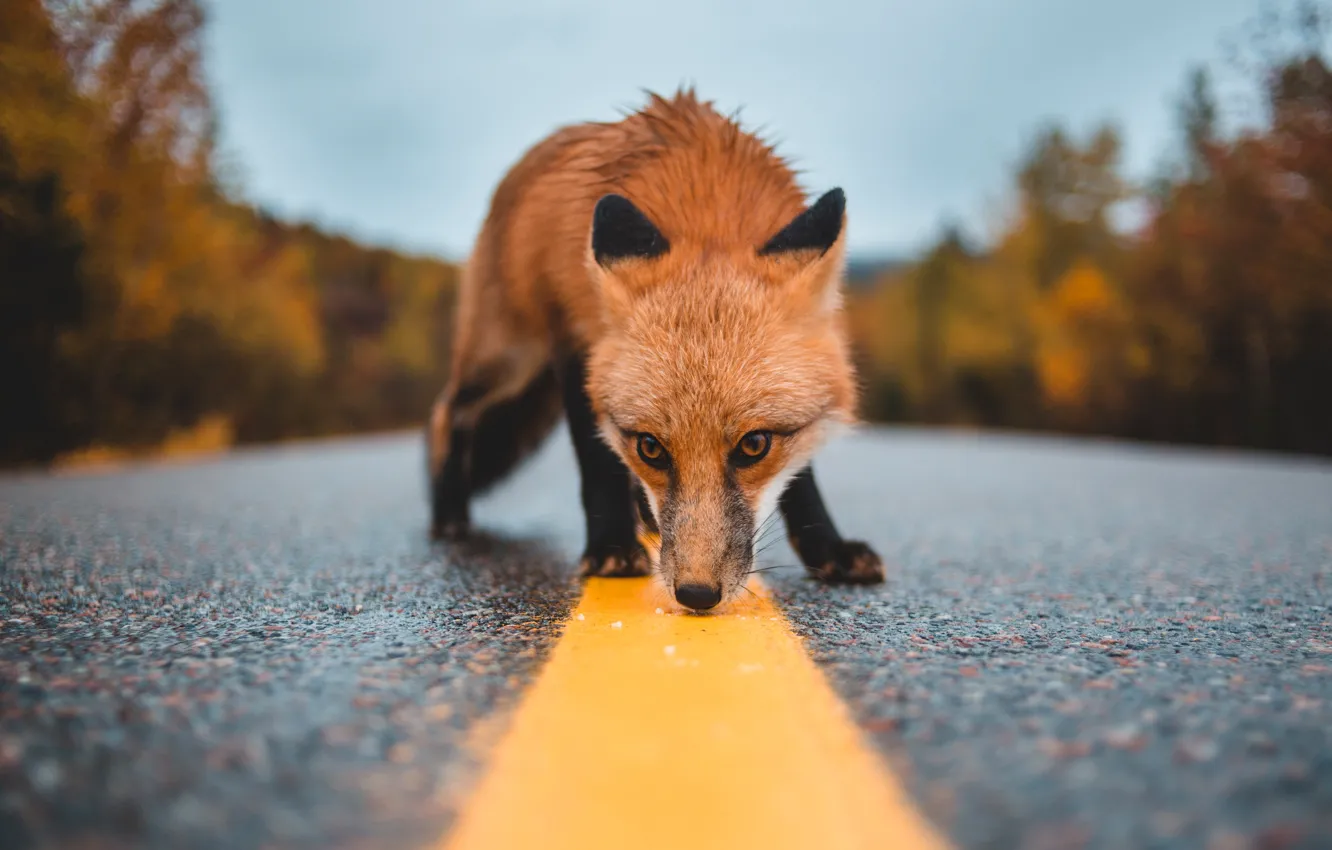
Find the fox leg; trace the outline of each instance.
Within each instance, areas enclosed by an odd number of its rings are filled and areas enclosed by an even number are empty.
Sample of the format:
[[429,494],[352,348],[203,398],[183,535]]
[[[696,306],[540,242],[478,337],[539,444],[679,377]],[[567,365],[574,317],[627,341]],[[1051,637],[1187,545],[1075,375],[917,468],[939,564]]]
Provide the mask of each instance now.
[[437,399],[431,411],[428,430],[428,444],[431,508],[430,537],[436,540],[457,540],[466,536],[470,528],[471,468],[473,434],[476,414],[467,409],[485,395],[484,387],[479,382],[470,382],[459,387],[449,386]]
[[469,506],[471,498],[502,480],[536,449],[558,420],[561,406],[558,382],[543,348],[512,346],[503,359],[491,360],[481,368],[462,367],[432,408],[429,427],[429,468],[431,484],[431,534],[434,539],[457,539],[466,535],[470,525]]
[[582,503],[586,522],[586,546],[580,562],[580,576],[648,576],[651,567],[649,558],[637,536],[636,504],[628,469],[601,438],[585,387],[586,366],[582,356],[569,357],[562,372],[565,413],[580,469]]
[[779,504],[792,546],[812,576],[828,583],[876,583],[884,580],[884,570],[879,556],[864,542],[844,539],[838,532],[826,507],[813,477],[812,466],[808,466],[794,476],[780,497]]

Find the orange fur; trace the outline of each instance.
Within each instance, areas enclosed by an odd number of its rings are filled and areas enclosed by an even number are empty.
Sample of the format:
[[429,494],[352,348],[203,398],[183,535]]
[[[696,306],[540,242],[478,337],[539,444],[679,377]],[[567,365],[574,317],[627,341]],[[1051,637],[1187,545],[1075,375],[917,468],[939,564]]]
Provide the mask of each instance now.
[[[807,202],[790,168],[769,146],[687,90],[668,100],[653,94],[647,106],[616,123],[588,123],[559,130],[527,152],[500,184],[463,277],[450,385],[431,419],[431,464],[436,469],[448,452],[448,422],[474,423],[488,406],[516,394],[559,357],[572,352],[588,358],[588,393],[605,439],[646,486],[655,507],[666,497],[666,476],[639,460],[631,433],[653,433],[672,453],[683,532],[663,535],[661,570],[668,581],[720,581],[728,596],[738,588],[751,564],[717,565],[725,512],[719,502],[728,454],[745,433],[761,429],[777,432],[768,459],[736,473],[736,482],[753,512],[772,507],[785,479],[808,461],[834,423],[853,420],[857,392],[839,306],[845,229],[828,252],[800,251],[762,257],[757,249],[804,210]],[[604,269],[590,255],[590,223],[596,202],[609,192],[626,196],[669,240],[670,252],[654,259],[626,259]],[[448,399],[478,376],[485,376],[486,395],[448,410]]]

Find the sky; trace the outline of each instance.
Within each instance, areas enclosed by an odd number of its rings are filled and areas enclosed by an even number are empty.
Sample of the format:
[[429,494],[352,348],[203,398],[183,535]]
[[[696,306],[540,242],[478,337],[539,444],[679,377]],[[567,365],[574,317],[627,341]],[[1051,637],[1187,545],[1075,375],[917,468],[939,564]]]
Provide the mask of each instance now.
[[674,0],[644,4],[619,0],[359,0],[213,0],[205,54],[230,172],[246,198],[285,217],[309,220],[373,243],[455,259],[464,257],[484,217],[493,187],[526,149],[558,126],[586,120],[614,120],[642,103],[644,88],[669,94],[684,82],[778,143],[778,151],[793,160],[810,195],[841,185],[848,197],[848,249],[858,256],[916,253],[952,219],[983,240],[1001,219],[1015,161],[1040,126],[1055,119],[1080,135],[1108,119],[1123,131],[1129,175],[1146,177],[1176,141],[1173,105],[1191,64],[1221,60],[1221,44],[1258,11],[1258,0],[811,0]]

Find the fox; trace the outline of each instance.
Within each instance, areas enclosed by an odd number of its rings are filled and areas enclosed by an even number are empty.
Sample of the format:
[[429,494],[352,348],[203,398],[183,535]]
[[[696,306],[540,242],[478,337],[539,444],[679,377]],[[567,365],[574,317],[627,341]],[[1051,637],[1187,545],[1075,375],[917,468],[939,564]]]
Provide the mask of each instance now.
[[564,125],[528,149],[499,182],[460,279],[447,381],[429,412],[426,432],[431,538],[455,542],[471,534],[470,502],[512,473],[565,418],[578,467],[585,534],[579,577],[653,576],[685,610],[704,613],[738,596],[754,569],[756,545],[779,512],[792,547],[811,576],[828,583],[877,583],[885,580],[882,559],[867,543],[840,535],[814,478],[813,457],[833,435],[857,423],[858,387],[843,310],[846,204],[842,188],[829,189],[810,205],[789,162],[771,145],[683,86],[669,98],[647,90],[647,104],[613,121]]

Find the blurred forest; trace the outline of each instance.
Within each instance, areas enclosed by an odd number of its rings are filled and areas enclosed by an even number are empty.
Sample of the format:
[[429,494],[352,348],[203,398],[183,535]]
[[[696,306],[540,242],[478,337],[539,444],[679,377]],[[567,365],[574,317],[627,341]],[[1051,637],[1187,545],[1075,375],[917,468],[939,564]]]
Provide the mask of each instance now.
[[[1326,52],[1328,8],[1320,3],[1265,5],[1222,70],[1243,87],[1229,102],[1237,113],[1228,123],[1208,68],[1190,72],[1178,102],[1179,146],[1149,186],[1134,186],[1120,171],[1121,140],[1112,126],[1096,127],[1082,137],[1057,124],[1038,131],[1014,172],[1007,220],[984,249],[948,226],[922,261],[884,277],[854,298],[851,310],[866,383],[865,416],[878,420],[1098,434],[1127,438],[1332,454],[1332,74]],[[1111,226],[1115,205],[1136,201],[1145,213],[1143,226],[1125,234]]]
[[[376,248],[254,210],[224,178],[200,49],[205,19],[199,0],[3,0],[0,11],[0,464],[41,463],[103,451],[159,452],[199,443],[219,445],[419,425],[443,381],[458,268],[446,262]],[[1189,73],[1179,103],[1180,144],[1154,181],[1137,187],[1121,171],[1121,140],[1110,125],[1082,134],[1054,125],[1039,130],[1015,169],[1006,218],[983,247],[948,227],[927,255],[859,284],[849,296],[868,419],[1036,430],[1332,454],[1332,79],[1320,6],[1298,3],[1264,12],[1226,70],[1249,86],[1253,108],[1228,121],[1207,68]],[[1113,226],[1114,210],[1128,201],[1144,210],[1141,227],[1125,233]]]
[[309,226],[284,223],[238,201],[221,178],[214,142],[216,126],[202,67],[203,10],[197,0],[5,0],[0,5],[0,399],[0,464],[39,463],[92,447],[155,451],[170,446],[271,440],[418,424],[442,384],[457,269],[448,263],[367,247]]

